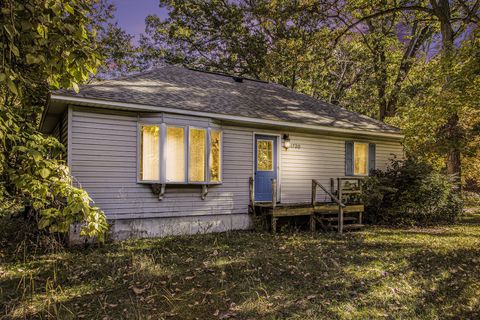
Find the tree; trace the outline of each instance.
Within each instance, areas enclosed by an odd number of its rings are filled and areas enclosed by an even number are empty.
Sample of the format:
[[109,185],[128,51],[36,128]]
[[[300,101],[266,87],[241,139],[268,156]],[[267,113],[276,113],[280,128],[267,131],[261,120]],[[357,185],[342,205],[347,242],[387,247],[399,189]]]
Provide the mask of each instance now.
[[129,34],[115,23],[108,22],[98,33],[99,43],[98,45],[100,57],[102,58],[102,63],[99,68],[98,72],[98,76],[103,77],[114,77],[127,74],[131,72],[138,71],[143,69],[138,62],[139,49],[133,43],[133,36]]
[[95,73],[100,61],[97,52],[95,20],[94,16],[100,14],[103,6],[102,1],[79,0],[75,1],[27,0],[9,0],[2,3],[0,19],[1,54],[2,66],[0,74],[0,199],[4,211],[21,206],[33,208],[38,214],[38,224],[40,228],[47,228],[52,232],[66,232],[73,222],[83,222],[82,234],[88,236],[97,236],[101,241],[108,226],[102,211],[91,205],[91,200],[86,192],[72,186],[68,169],[60,158],[62,145],[53,138],[46,138],[37,131],[40,114],[47,103],[50,88],[73,88],[78,91],[79,83],[86,81]]
[[[347,27],[348,30],[358,25],[376,18],[394,14],[398,12],[420,12],[438,24],[440,32],[441,50],[441,59],[442,71],[444,75],[443,86],[446,91],[451,83],[451,75],[452,62],[456,53],[455,40],[461,38],[469,30],[469,26],[473,23],[478,25],[480,21],[480,1],[467,1],[431,0],[427,2],[423,1],[410,1],[398,5],[395,2],[390,8],[382,8],[371,14],[365,15],[352,24]],[[446,154],[446,161],[447,173],[455,175],[460,179],[461,177],[462,131],[459,124],[460,118],[458,112],[455,108],[448,108],[449,101],[444,99],[439,100],[442,108],[449,111],[444,124],[439,133],[440,143],[449,145]],[[360,3],[361,8],[364,3]]]

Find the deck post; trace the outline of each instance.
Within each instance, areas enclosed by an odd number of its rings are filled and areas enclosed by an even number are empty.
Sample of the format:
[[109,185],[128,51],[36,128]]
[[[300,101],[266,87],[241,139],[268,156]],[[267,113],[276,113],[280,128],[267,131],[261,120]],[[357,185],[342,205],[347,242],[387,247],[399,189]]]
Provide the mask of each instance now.
[[253,177],[249,177],[249,187],[250,205],[252,209],[252,212],[255,216],[255,206],[254,189],[254,181]]
[[343,233],[343,218],[344,214],[343,207],[341,206],[339,206],[339,214],[338,229],[338,233],[341,234]]
[[316,224],[315,217],[315,213],[313,212],[310,216],[310,230],[311,232],[315,232],[316,230]]
[[[338,233],[341,234],[343,233],[343,226],[344,220],[343,218],[344,214],[342,205],[339,205],[338,225]],[[342,187],[341,180],[342,179],[338,178],[338,198],[341,204],[342,202]]]
[[274,235],[276,233],[277,225],[277,218],[275,218],[272,214],[271,221],[271,231]]
[[[330,190],[331,194],[335,194],[335,188],[334,184],[335,186],[334,178],[330,178]],[[333,201],[332,197],[330,201],[333,202]]]
[[276,179],[272,179],[272,209],[275,209],[277,200],[277,181]]
[[316,192],[317,186],[315,180],[312,180],[311,198],[311,200],[312,207],[315,207],[316,199]]

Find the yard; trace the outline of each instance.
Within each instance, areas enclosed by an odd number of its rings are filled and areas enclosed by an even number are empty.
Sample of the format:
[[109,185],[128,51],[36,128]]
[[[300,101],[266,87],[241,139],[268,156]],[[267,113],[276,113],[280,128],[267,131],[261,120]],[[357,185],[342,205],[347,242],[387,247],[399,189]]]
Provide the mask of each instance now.
[[237,232],[161,239],[130,241],[82,250],[35,250],[27,245],[9,246],[13,238],[0,240],[0,319],[46,318],[127,319],[270,319],[278,318],[301,319],[417,318],[426,319],[454,319],[463,318],[478,319],[480,315],[480,215],[469,214],[454,226],[423,229],[394,229],[371,227],[363,231],[340,236],[333,234],[286,233],[275,235],[252,232]]

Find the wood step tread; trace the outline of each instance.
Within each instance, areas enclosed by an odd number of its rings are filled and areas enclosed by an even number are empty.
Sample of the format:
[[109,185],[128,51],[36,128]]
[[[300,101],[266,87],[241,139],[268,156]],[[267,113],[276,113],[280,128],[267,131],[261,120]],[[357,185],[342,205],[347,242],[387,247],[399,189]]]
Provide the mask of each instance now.
[[[320,217],[319,219],[323,221],[332,222],[336,222],[338,221],[338,217]],[[344,217],[344,221],[357,221],[358,219],[354,217]]]
[[[363,228],[366,226],[363,224],[345,224],[343,227],[344,230],[358,230]],[[338,225],[332,225],[331,227],[335,228],[333,229],[338,229]]]

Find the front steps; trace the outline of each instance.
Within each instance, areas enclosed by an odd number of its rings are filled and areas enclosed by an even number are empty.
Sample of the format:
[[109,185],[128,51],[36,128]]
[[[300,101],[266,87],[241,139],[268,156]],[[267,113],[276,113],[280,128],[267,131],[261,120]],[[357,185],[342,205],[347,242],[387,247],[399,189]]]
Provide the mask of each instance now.
[[[330,214],[320,214],[315,217],[318,223],[324,231],[338,231],[339,225],[339,221],[338,214],[328,213]],[[360,212],[355,217],[353,213],[343,217],[343,231],[355,231],[363,229],[365,225],[361,223],[360,219]]]

